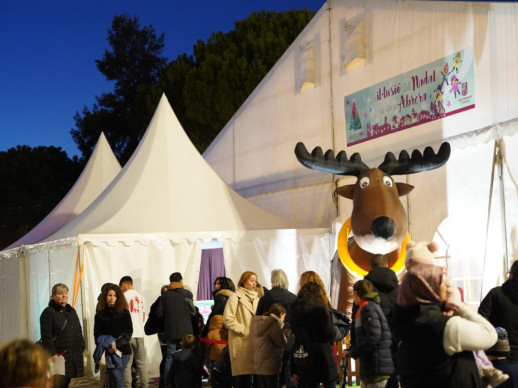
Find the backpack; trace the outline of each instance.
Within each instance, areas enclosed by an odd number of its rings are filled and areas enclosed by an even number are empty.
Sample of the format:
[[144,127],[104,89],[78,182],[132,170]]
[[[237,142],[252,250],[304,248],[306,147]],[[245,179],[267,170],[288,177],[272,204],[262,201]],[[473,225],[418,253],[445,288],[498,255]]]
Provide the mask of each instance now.
[[293,357],[294,363],[298,371],[309,370],[315,366],[316,362],[315,347],[307,329],[303,327],[299,327],[295,335],[295,339],[293,347]]

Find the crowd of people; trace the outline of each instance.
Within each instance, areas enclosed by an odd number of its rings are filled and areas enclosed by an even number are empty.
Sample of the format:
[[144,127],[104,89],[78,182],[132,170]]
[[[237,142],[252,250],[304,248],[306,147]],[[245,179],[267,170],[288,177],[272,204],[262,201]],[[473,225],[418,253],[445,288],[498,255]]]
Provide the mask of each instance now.
[[[157,335],[161,350],[160,387],[202,387],[202,377],[209,380],[213,388],[317,388],[336,388],[338,381],[337,353],[360,360],[360,386],[367,388],[399,387],[408,388],[518,387],[518,261],[514,262],[504,284],[491,290],[482,301],[478,311],[464,303],[458,288],[453,286],[446,268],[434,264],[434,243],[410,243],[407,248],[406,269],[400,282],[383,255],[373,255],[369,275],[353,284],[353,321],[332,307],[323,282],[317,273],[308,271],[301,274],[296,295],[289,291],[288,278],[282,268],[271,271],[271,289],[260,286],[255,272],[245,271],[236,283],[224,276],[214,279],[214,305],[206,323],[195,305],[192,292],[185,287],[180,272],[173,273],[150,308],[147,318],[145,300],[134,287],[131,276],[121,277],[119,284],[107,283],[101,287],[94,322],[95,349],[93,359],[100,374],[102,387],[148,387],[144,335]],[[41,340],[37,344],[24,340],[14,340],[0,348],[0,387],[68,387],[72,378],[84,376],[83,353],[85,346],[81,325],[76,312],[68,303],[68,287],[61,283],[54,285],[49,303],[40,316]],[[63,356],[64,370],[50,378],[49,366]],[[351,346],[347,349],[336,349],[336,342],[344,338],[351,331]]]

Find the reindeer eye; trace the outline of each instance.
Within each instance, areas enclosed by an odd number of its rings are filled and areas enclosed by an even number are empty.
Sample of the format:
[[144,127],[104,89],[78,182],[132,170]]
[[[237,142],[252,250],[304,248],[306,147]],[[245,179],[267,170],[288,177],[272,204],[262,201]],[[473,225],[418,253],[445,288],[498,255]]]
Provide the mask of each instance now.
[[368,186],[369,186],[370,182],[370,178],[366,177],[362,177],[364,178],[361,178],[359,184],[362,189]]
[[385,176],[383,177],[383,181],[387,186],[391,187],[393,186],[393,182],[391,178],[389,176]]

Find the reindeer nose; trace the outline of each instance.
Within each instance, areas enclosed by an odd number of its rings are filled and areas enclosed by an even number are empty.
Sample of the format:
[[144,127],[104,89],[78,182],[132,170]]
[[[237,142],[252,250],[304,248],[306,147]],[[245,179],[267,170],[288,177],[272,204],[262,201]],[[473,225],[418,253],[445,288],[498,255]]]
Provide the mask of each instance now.
[[390,217],[382,216],[377,218],[372,222],[371,231],[374,237],[383,239],[388,240],[394,236],[396,232],[396,226],[394,221]]

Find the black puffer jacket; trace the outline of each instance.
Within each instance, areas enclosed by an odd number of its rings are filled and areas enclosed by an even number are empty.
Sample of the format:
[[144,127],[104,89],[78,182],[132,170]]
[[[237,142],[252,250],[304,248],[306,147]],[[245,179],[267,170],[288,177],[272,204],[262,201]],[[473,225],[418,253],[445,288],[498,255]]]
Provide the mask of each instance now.
[[[81,325],[75,309],[68,304],[64,307],[58,304],[51,299],[48,306],[42,313],[40,317],[41,338],[43,346],[53,355],[65,352],[64,356],[66,360],[65,367],[65,372],[67,377],[81,377],[84,375],[83,354],[85,347]],[[67,322],[64,327],[64,324],[67,318]]]
[[129,343],[132,336],[133,330],[131,318],[129,311],[130,310],[124,309],[122,313],[119,313],[113,308],[108,307],[103,310],[97,312],[95,316],[94,331],[94,336],[96,344],[98,344],[98,337],[102,335],[109,335],[117,339],[116,344],[117,349],[121,351],[123,355],[132,353]]
[[518,279],[506,281],[501,287],[496,287],[491,290],[482,301],[479,308],[479,314],[483,316],[491,322],[495,327],[499,326],[505,328],[508,333],[509,342],[511,349],[511,353],[508,359],[518,361]]
[[374,268],[364,277],[373,283],[373,285],[380,298],[380,307],[390,325],[392,317],[392,311],[395,307],[399,288],[398,279],[394,271],[389,268]]
[[296,364],[292,361],[292,372],[298,374],[302,381],[307,385],[322,383],[328,383],[338,379],[338,372],[337,367],[333,353],[332,342],[335,335],[335,329],[332,324],[329,310],[323,305],[319,303],[308,303],[305,299],[297,298],[291,306],[291,312],[292,316],[291,323],[292,330],[296,338],[297,332],[306,330],[313,341],[313,348],[316,354],[316,366],[310,370],[297,370]]
[[289,326],[291,319],[291,306],[297,296],[288,290],[279,287],[275,287],[268,291],[259,301],[257,309],[256,315],[262,315],[268,312],[269,308],[275,303],[279,303],[285,308],[286,312],[284,323]]
[[385,317],[379,305],[374,300],[368,300],[365,304],[361,306],[359,312],[360,316],[355,318],[355,342],[351,349],[351,356],[356,359],[360,358],[360,371],[361,375],[379,376],[382,375],[390,375],[394,370],[390,347],[392,342],[390,330]]

